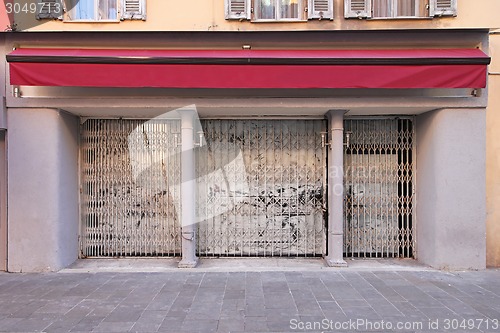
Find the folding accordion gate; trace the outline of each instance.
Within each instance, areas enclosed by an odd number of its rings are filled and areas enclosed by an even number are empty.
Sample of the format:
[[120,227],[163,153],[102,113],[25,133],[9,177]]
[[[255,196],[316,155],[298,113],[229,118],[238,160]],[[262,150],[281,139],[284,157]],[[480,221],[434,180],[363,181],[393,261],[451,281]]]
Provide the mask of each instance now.
[[345,146],[344,165],[345,198],[344,221],[344,252],[347,257],[413,257],[415,248],[413,209],[414,181],[413,158],[414,148],[414,128],[412,119],[379,119],[349,119],[344,121],[344,129],[349,139]]
[[80,237],[81,257],[175,256],[181,253],[180,224],[175,203],[179,201],[180,163],[179,149],[174,139],[176,133],[180,133],[180,122],[176,120],[157,119],[148,121],[140,120],[119,120],[89,119],[82,125],[81,144],[82,194],[82,219]]
[[[325,120],[201,120],[206,143],[196,149],[197,189],[197,251],[200,256],[322,256],[326,254],[327,178],[327,148],[322,147],[321,132],[327,131]],[[81,257],[98,257],[177,256],[181,254],[180,195],[180,149],[177,135],[180,131],[180,121],[171,119],[139,120],[88,119],[82,124],[81,143],[81,198],[82,206],[80,239]],[[344,121],[346,136],[344,163],[345,202],[344,221],[344,252],[347,257],[410,257],[414,256],[413,179],[414,129],[412,119],[352,118]]]
[[326,151],[321,146],[321,132],[325,130],[326,122],[322,120],[204,120],[202,124],[207,143],[206,154],[200,154],[197,167],[199,175],[205,175],[205,179],[199,178],[200,204],[198,214],[201,218],[198,229],[198,253],[203,256],[320,256],[325,254],[326,242],[325,214]]

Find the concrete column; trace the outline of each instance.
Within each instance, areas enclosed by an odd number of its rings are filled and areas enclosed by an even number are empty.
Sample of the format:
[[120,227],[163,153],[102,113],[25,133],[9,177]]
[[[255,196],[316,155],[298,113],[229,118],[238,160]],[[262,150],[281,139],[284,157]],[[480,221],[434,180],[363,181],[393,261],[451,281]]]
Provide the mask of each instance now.
[[196,197],[195,153],[194,134],[194,121],[195,111],[185,110],[179,112],[181,117],[181,210],[182,236],[182,259],[178,265],[179,268],[192,268],[196,266],[198,262],[196,254]]
[[485,126],[485,109],[443,109],[426,113],[417,117],[416,135],[417,139],[416,183],[417,257],[420,262],[441,269],[484,269],[486,265],[486,230],[485,151],[486,143]]
[[328,112],[331,137],[330,144],[328,151],[328,221],[328,255],[325,259],[329,267],[341,267],[348,265],[343,259],[343,202],[344,198],[343,181],[344,136],[343,121],[345,110],[332,110]]

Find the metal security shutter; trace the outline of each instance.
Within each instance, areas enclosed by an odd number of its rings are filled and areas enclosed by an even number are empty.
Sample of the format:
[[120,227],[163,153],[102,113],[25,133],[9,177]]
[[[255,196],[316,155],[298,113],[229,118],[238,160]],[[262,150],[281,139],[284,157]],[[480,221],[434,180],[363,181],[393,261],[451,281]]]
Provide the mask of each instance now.
[[[198,253],[203,256],[320,256],[325,254],[326,236],[324,217],[324,193],[326,157],[325,151],[321,146],[321,132],[325,130],[325,122],[321,120],[204,120],[202,124],[207,143],[206,152],[200,154],[197,163],[198,175],[206,175],[208,182],[199,185],[200,200],[197,214],[204,220],[198,225]],[[226,208],[220,212],[213,212],[221,206]],[[241,159],[241,163],[232,163],[232,160]],[[247,182],[247,187],[237,186]],[[213,172],[222,169],[227,172]],[[223,188],[235,189],[227,191]]]
[[81,146],[82,184],[82,217],[80,243],[82,257],[103,257],[168,256],[179,255],[181,250],[180,235],[180,226],[176,202],[179,202],[180,163],[179,150],[173,137],[180,132],[179,120],[113,120],[91,119],[82,124]]
[[413,215],[414,173],[413,169],[414,136],[413,123],[411,119],[367,119],[363,120],[351,119],[345,121],[344,127],[349,136],[349,145],[345,147],[344,166],[345,198],[344,249],[345,255],[349,257],[412,257],[414,253],[414,241],[413,230],[415,229]]

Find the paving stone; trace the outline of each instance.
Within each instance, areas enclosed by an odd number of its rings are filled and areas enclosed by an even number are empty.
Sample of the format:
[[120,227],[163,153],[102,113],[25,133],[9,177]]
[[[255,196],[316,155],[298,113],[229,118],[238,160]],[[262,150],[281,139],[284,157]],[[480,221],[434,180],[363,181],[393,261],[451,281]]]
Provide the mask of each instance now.
[[244,299],[245,297],[245,290],[226,290],[226,291],[224,294],[224,300],[229,299]]
[[217,330],[218,324],[218,320],[185,320],[181,328],[182,331],[193,332],[204,332],[202,333],[216,332]]
[[373,308],[366,306],[368,307],[355,306],[351,306],[349,307],[342,307],[343,312],[344,312],[347,317],[355,320],[359,318],[368,319],[378,320],[382,318],[377,314]]
[[38,332],[45,331],[46,328],[50,326],[53,322],[48,320],[44,320],[28,318],[29,319],[24,319],[15,323],[10,325],[7,330],[9,332]]
[[22,321],[24,319],[18,318],[2,318],[4,319],[0,319],[0,331],[3,332],[8,332],[13,331],[16,326],[18,322]]
[[161,325],[160,323],[146,322],[137,321],[130,330],[132,332],[157,332],[159,329]]
[[244,321],[244,330],[247,332],[268,332],[267,321],[267,317],[265,316],[247,316]]
[[220,319],[218,323],[217,332],[240,332],[244,331],[245,327],[243,318],[236,318],[232,319],[228,318],[223,318],[225,319]]
[[159,327],[159,331],[172,331],[176,332],[180,330],[184,321],[184,318],[178,317],[166,317]]
[[134,326],[135,322],[101,322],[98,326],[93,329],[93,332],[127,332]]

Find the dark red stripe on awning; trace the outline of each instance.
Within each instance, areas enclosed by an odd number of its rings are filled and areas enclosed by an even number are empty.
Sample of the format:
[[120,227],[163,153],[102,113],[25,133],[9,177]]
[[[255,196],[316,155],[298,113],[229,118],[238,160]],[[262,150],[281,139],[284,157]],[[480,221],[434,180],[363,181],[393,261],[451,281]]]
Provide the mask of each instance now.
[[483,88],[486,84],[486,66],[491,59],[478,49],[400,50],[210,50],[120,50],[98,49],[18,49],[8,55],[7,59],[10,63],[11,85],[45,86],[124,87],[203,88]]

